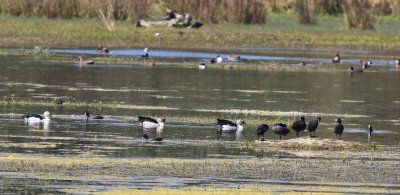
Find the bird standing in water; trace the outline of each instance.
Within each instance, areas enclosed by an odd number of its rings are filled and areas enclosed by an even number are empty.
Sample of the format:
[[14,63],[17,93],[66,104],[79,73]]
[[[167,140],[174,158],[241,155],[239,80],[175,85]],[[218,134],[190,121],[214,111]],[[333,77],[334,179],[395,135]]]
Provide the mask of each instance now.
[[302,116],[300,120],[297,121],[292,124],[292,129],[295,130],[297,138],[298,136],[299,138],[299,131],[302,131],[306,129],[306,125],[305,118]]
[[287,128],[287,125],[282,123],[277,123],[279,124],[274,124],[272,127],[272,131],[279,135],[280,135],[280,140],[282,139],[282,135],[283,135],[283,139],[285,139],[286,135],[287,134],[291,131]]
[[146,46],[143,51],[145,52],[145,55],[140,56],[142,57],[148,57],[149,55],[150,47],[148,46]]
[[340,137],[339,136],[339,140],[341,140],[341,136],[344,130],[344,125],[343,127],[341,118],[338,118],[336,121],[337,123],[335,127],[334,128],[334,132],[337,138],[338,133]]
[[[316,137],[315,134],[315,132],[318,126],[320,121],[321,121],[321,117],[319,117],[315,120],[311,120],[308,124],[307,130],[310,132],[310,137]],[[311,136],[311,132],[314,132],[314,136]]]
[[332,61],[332,63],[334,63],[335,64],[340,63],[341,59],[339,54],[338,52]]
[[[265,141],[264,136],[265,132],[269,129],[269,126],[266,124],[261,124],[257,126],[256,130],[258,137],[258,138],[261,141]],[[261,135],[262,137],[262,139],[261,139],[260,138]]]

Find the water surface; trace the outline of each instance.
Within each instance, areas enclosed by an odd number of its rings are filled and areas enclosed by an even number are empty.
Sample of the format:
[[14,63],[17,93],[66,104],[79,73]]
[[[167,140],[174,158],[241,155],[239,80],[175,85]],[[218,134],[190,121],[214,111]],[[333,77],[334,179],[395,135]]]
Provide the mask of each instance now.
[[[243,132],[235,133],[218,133],[214,123],[189,120],[194,117],[201,118],[223,118],[233,120],[257,117],[261,121],[297,119],[301,116],[292,113],[304,113],[307,122],[321,115],[323,119],[316,133],[318,137],[336,139],[333,130],[336,117],[341,117],[346,128],[342,138],[348,141],[368,142],[368,136],[366,130],[370,123],[374,126],[375,132],[371,138],[371,142],[392,146],[398,145],[400,137],[400,120],[399,115],[400,103],[400,73],[394,67],[391,53],[368,51],[340,51],[344,59],[340,65],[332,65],[330,62],[336,51],[316,50],[284,50],[240,48],[232,50],[232,54],[239,55],[249,60],[238,63],[245,64],[281,64],[289,66],[299,66],[299,62],[306,61],[309,66],[328,67],[339,70],[331,72],[312,71],[308,72],[276,72],[249,70],[230,70],[216,69],[198,70],[195,65],[221,54],[226,59],[229,53],[182,51],[171,51],[152,49],[149,60],[162,61],[166,65],[151,67],[136,65],[100,64],[92,66],[81,66],[77,64],[76,57],[83,54],[88,58],[100,55],[121,57],[138,58],[144,52],[140,49],[112,50],[111,54],[97,54],[92,50],[48,50],[58,55],[44,56],[0,56],[0,96],[6,101],[48,101],[48,106],[12,104],[0,106],[0,152],[19,153],[70,155],[76,155],[89,151],[96,154],[118,158],[168,157],[175,158],[243,158],[260,157],[259,152],[243,147],[237,147],[237,141],[252,141],[256,139],[255,124],[247,124]],[[154,106],[155,109],[133,109],[119,108],[56,106],[54,100],[62,97],[66,102],[109,103],[125,105]],[[139,126],[136,117],[140,115],[165,117],[167,121],[164,131],[145,131]],[[47,110],[55,115],[49,124],[27,125],[19,115],[26,113],[42,113]],[[347,70],[350,65],[359,66],[359,59],[372,59],[374,63],[372,69],[360,74],[350,74]],[[151,137],[161,136],[165,141],[161,144],[145,143],[141,137],[144,132]],[[83,113],[88,110],[94,114],[105,115],[105,120],[85,120]],[[280,116],[266,115],[254,116],[253,111],[279,111],[287,113]],[[280,137],[269,131],[265,134],[265,139],[276,139]],[[174,122],[174,117],[187,118],[189,122]],[[275,157],[276,153],[263,153],[261,158]],[[194,65],[190,69],[175,64]],[[295,133],[291,132],[286,138],[294,138]],[[301,132],[301,136],[307,136],[308,132]],[[62,58],[64,62],[57,62],[57,58]],[[156,109],[165,107],[170,109]]]

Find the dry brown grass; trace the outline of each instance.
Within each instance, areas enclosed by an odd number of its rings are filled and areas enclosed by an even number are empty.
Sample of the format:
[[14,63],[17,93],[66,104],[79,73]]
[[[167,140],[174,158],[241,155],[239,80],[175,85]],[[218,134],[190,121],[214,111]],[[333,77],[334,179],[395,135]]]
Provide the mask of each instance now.
[[249,24],[250,23],[264,23],[266,18],[267,12],[265,5],[266,0],[183,0],[179,1],[171,0],[164,0],[165,5],[169,8],[179,13],[191,13],[196,19],[207,22],[211,22],[216,23],[220,22],[243,23]]
[[[312,13],[318,14],[322,14],[337,15],[344,12],[343,5],[346,4],[345,0],[309,0],[311,5],[310,8]],[[398,17],[400,13],[400,0],[363,0],[370,4],[370,9],[373,14],[382,15],[392,15]],[[297,8],[296,4],[297,4],[299,0],[265,0],[267,6],[268,11],[290,13],[295,13]]]
[[342,5],[344,12],[345,19],[347,24],[348,28],[354,28],[360,30],[374,29],[374,28],[376,21],[372,14],[370,1],[366,0],[344,0]]
[[58,17],[65,18],[79,17],[82,18],[91,18],[98,17],[98,11],[101,10],[105,13],[110,12],[111,16],[110,17],[121,20],[135,20],[141,18],[147,17],[150,4],[150,0],[41,0],[43,1],[35,0],[2,0],[0,4],[0,12],[7,13],[17,16],[23,15],[24,16],[36,16],[52,18]]
[[391,4],[390,4],[392,11],[392,15],[395,17],[399,17],[400,15],[400,1],[396,0],[392,0]]
[[296,6],[298,14],[298,19],[300,24],[315,24],[316,22],[316,20],[312,18],[311,9],[311,0],[297,0],[296,2]]

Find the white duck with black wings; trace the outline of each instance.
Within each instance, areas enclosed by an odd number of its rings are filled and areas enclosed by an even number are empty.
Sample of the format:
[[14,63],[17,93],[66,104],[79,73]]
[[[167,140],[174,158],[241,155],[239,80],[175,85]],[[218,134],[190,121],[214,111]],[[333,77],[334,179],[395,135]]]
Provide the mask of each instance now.
[[243,125],[246,122],[240,119],[237,120],[236,123],[234,123],[228,120],[221,119],[217,119],[217,125],[219,126],[219,130],[224,132],[225,130],[226,132],[233,131],[239,131],[243,130]]
[[139,116],[138,119],[140,123],[140,127],[141,126],[145,129],[163,129],[165,124],[165,119],[158,118],[156,121],[155,119],[148,117],[143,117]]
[[34,114],[26,113],[27,114],[20,116],[24,118],[26,122],[31,123],[47,122],[50,121],[50,116],[52,115],[49,111],[45,111],[43,115],[44,116],[42,116],[38,114]]

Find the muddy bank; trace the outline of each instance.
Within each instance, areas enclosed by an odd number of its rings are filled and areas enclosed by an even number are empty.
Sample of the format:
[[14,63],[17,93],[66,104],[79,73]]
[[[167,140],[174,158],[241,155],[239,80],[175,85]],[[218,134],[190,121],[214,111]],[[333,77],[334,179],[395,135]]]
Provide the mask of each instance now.
[[[79,176],[86,175],[90,175],[98,177],[109,176],[121,177],[128,176],[154,176],[175,177],[196,178],[207,177],[224,178],[247,179],[266,179],[292,181],[340,182],[371,183],[377,183],[396,184],[400,183],[400,173],[398,170],[400,163],[397,157],[384,159],[374,158],[374,153],[352,153],[353,157],[349,159],[346,152],[338,152],[336,157],[314,158],[279,158],[279,156],[274,158],[250,159],[202,159],[198,160],[190,159],[160,158],[148,158],[144,159],[128,158],[105,158],[98,156],[89,154],[67,157],[59,157],[51,155],[3,154],[0,158],[0,166],[4,172],[16,172],[30,174],[38,173],[48,175],[50,179],[55,175],[61,176],[72,175]],[[387,151],[384,156],[391,155]],[[359,159],[354,157],[358,155]],[[369,158],[361,158],[365,156]]]
[[332,151],[342,151],[346,150],[351,151],[365,151],[369,150],[374,151],[380,151],[384,148],[380,145],[372,143],[365,143],[353,142],[341,140],[336,140],[316,138],[301,137],[303,138],[298,138],[286,140],[274,141],[260,141],[256,140],[254,143],[256,149],[262,149],[266,150],[270,149],[281,150],[287,149],[292,150],[306,150],[325,151],[323,150]]

